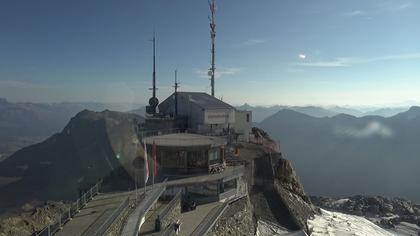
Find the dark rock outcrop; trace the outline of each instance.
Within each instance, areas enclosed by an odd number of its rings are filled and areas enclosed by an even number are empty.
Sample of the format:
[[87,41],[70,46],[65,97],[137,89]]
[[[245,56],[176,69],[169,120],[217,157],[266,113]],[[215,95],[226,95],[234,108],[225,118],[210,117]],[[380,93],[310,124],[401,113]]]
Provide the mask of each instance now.
[[277,157],[277,164],[275,167],[275,178],[281,186],[287,190],[303,199],[303,200],[309,204],[311,204],[309,197],[307,196],[301,183],[296,173],[291,164],[291,162],[281,157]]
[[280,153],[272,154],[272,160],[275,164],[274,165],[274,188],[275,190],[282,200],[284,204],[288,209],[295,222],[299,227],[309,233],[309,230],[307,224],[307,220],[312,218],[316,212],[309,198],[306,194],[302,185],[297,175],[290,162],[286,159],[282,158]]
[[108,111],[96,112],[85,110],[73,117],[63,131],[52,136],[43,142],[22,149],[0,163],[0,177],[18,177],[18,181],[9,184],[0,188],[0,209],[12,206],[18,206],[25,202],[36,200],[69,200],[77,198],[80,191],[87,189],[99,179],[103,178],[122,166],[128,173],[133,172],[132,162],[143,149],[138,145],[137,128],[143,119],[133,114]]
[[[277,220],[278,224],[291,230],[302,229],[308,232],[307,220],[313,217],[316,211],[309,198],[306,194],[302,185],[290,161],[282,157],[277,143],[271,139],[268,133],[261,129],[253,128],[252,132],[258,141],[265,153],[262,157],[255,159],[254,163],[255,167],[255,174],[254,178],[256,185],[252,188],[255,190],[261,189],[267,201],[271,211]],[[255,200],[259,193],[251,192],[251,202],[259,202]],[[273,199],[276,199],[276,204],[271,203]],[[269,217],[264,217],[268,220],[273,220]],[[279,217],[280,212],[283,217]]]

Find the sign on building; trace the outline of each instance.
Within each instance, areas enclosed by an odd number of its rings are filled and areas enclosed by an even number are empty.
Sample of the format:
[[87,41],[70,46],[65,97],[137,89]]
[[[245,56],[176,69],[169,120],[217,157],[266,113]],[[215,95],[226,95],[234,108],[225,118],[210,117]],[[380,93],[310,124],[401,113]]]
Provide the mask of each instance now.
[[204,116],[204,123],[207,124],[223,124],[234,123],[235,121],[234,115],[234,111],[230,110],[206,110]]

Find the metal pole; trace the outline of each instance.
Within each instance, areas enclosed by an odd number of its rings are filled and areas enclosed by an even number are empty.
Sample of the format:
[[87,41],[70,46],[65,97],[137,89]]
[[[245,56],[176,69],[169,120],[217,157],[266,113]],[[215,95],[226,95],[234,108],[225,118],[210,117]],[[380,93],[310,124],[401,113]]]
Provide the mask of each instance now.
[[156,151],[155,147],[155,143],[153,140],[153,162],[152,177],[152,190],[154,187],[154,183],[155,167],[155,155],[156,155],[155,151]]
[[212,42],[211,54],[212,58],[211,59],[211,66],[210,70],[211,74],[211,95],[214,96],[215,96],[215,51],[215,42],[216,32],[215,27],[216,29],[215,18],[215,1],[213,0],[212,1],[211,3],[209,2],[211,13],[211,20],[210,25],[211,31],[210,29],[211,37],[211,44]]
[[135,185],[135,189],[136,203],[138,199],[138,193],[137,182],[138,176],[137,175],[137,171],[135,171],[135,180],[134,178]]
[[59,224],[59,229],[63,228],[62,227],[62,222],[61,215],[59,215],[59,220],[58,218]]
[[[144,197],[146,196],[146,188],[147,188],[147,184],[146,181],[145,181],[145,184],[144,184]],[[144,177],[145,178],[145,177]],[[145,180],[146,180],[146,179]]]
[[178,115],[178,96],[177,91],[179,87],[179,84],[177,80],[177,70],[175,70],[175,85],[174,83],[175,93],[174,92],[175,100],[174,99],[175,106],[175,110],[174,114],[176,118]]
[[146,192],[147,184],[146,180],[146,176],[144,173],[143,177],[144,175],[144,198],[146,196]]
[[153,97],[156,97],[156,74],[155,57],[155,33],[154,31],[153,38]]

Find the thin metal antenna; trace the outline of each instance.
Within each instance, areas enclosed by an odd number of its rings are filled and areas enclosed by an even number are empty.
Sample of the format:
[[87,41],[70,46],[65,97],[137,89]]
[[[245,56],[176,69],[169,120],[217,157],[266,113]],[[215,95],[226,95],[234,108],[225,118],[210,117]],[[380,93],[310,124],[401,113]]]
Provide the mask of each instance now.
[[175,90],[176,93],[178,91],[176,90],[180,87],[178,82],[177,79],[177,70],[175,70],[174,76],[175,74],[175,79],[174,86],[173,86]]
[[174,113],[176,117],[178,114],[178,96],[177,91],[179,87],[180,87],[178,82],[177,79],[177,70],[175,70],[175,79],[174,86],[173,86],[175,91],[174,93],[175,99],[174,104],[175,102],[175,111]]
[[153,41],[152,39],[153,43],[153,72],[152,76],[153,80],[153,89],[152,87],[153,93],[153,97],[156,97],[156,57],[155,53],[156,55],[155,42],[156,42],[155,31],[153,34]]
[[149,106],[146,107],[146,111],[148,114],[152,114],[155,115],[156,113],[156,109],[159,103],[159,101],[156,96],[156,89],[157,91],[156,84],[156,39],[155,32],[153,32],[153,40],[152,38],[153,46],[153,72],[152,77],[153,81],[152,88],[149,88],[149,90],[152,90],[152,96],[149,100]]
[[215,17],[215,13],[216,9],[215,0],[209,0],[209,5],[211,13],[210,20],[210,26],[211,44],[211,69],[210,67],[209,72],[211,83],[211,95],[215,97],[215,44],[216,30]]

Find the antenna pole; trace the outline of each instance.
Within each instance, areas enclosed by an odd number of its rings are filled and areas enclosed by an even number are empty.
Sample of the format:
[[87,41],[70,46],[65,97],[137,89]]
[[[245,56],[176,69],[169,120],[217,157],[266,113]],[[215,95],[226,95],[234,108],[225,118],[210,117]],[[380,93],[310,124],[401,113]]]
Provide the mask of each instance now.
[[215,48],[216,27],[215,20],[215,10],[216,12],[215,0],[209,0],[209,5],[211,13],[210,20],[210,26],[211,44],[211,68],[209,69],[209,73],[211,77],[210,79],[211,81],[211,96],[215,96]]
[[175,87],[175,91],[176,93],[179,86],[178,82],[177,81],[177,70],[175,70],[175,82],[174,89]]
[[156,97],[156,74],[155,57],[155,33],[154,31],[153,38],[153,97]]
[[175,82],[173,88],[174,86],[175,92],[174,94],[175,98],[175,102],[174,100],[175,106],[175,113],[174,111],[175,117],[178,115],[178,97],[177,90],[179,87],[179,83],[177,81],[177,70],[175,70]]
[[156,109],[159,104],[159,101],[156,96],[156,92],[157,88],[156,87],[156,52],[156,41],[155,32],[153,32],[153,41],[152,39],[153,45],[153,70],[152,79],[153,85],[152,83],[152,88],[149,88],[149,90],[152,90],[152,96],[149,100],[149,106],[146,106],[146,112],[147,114],[156,115]]

